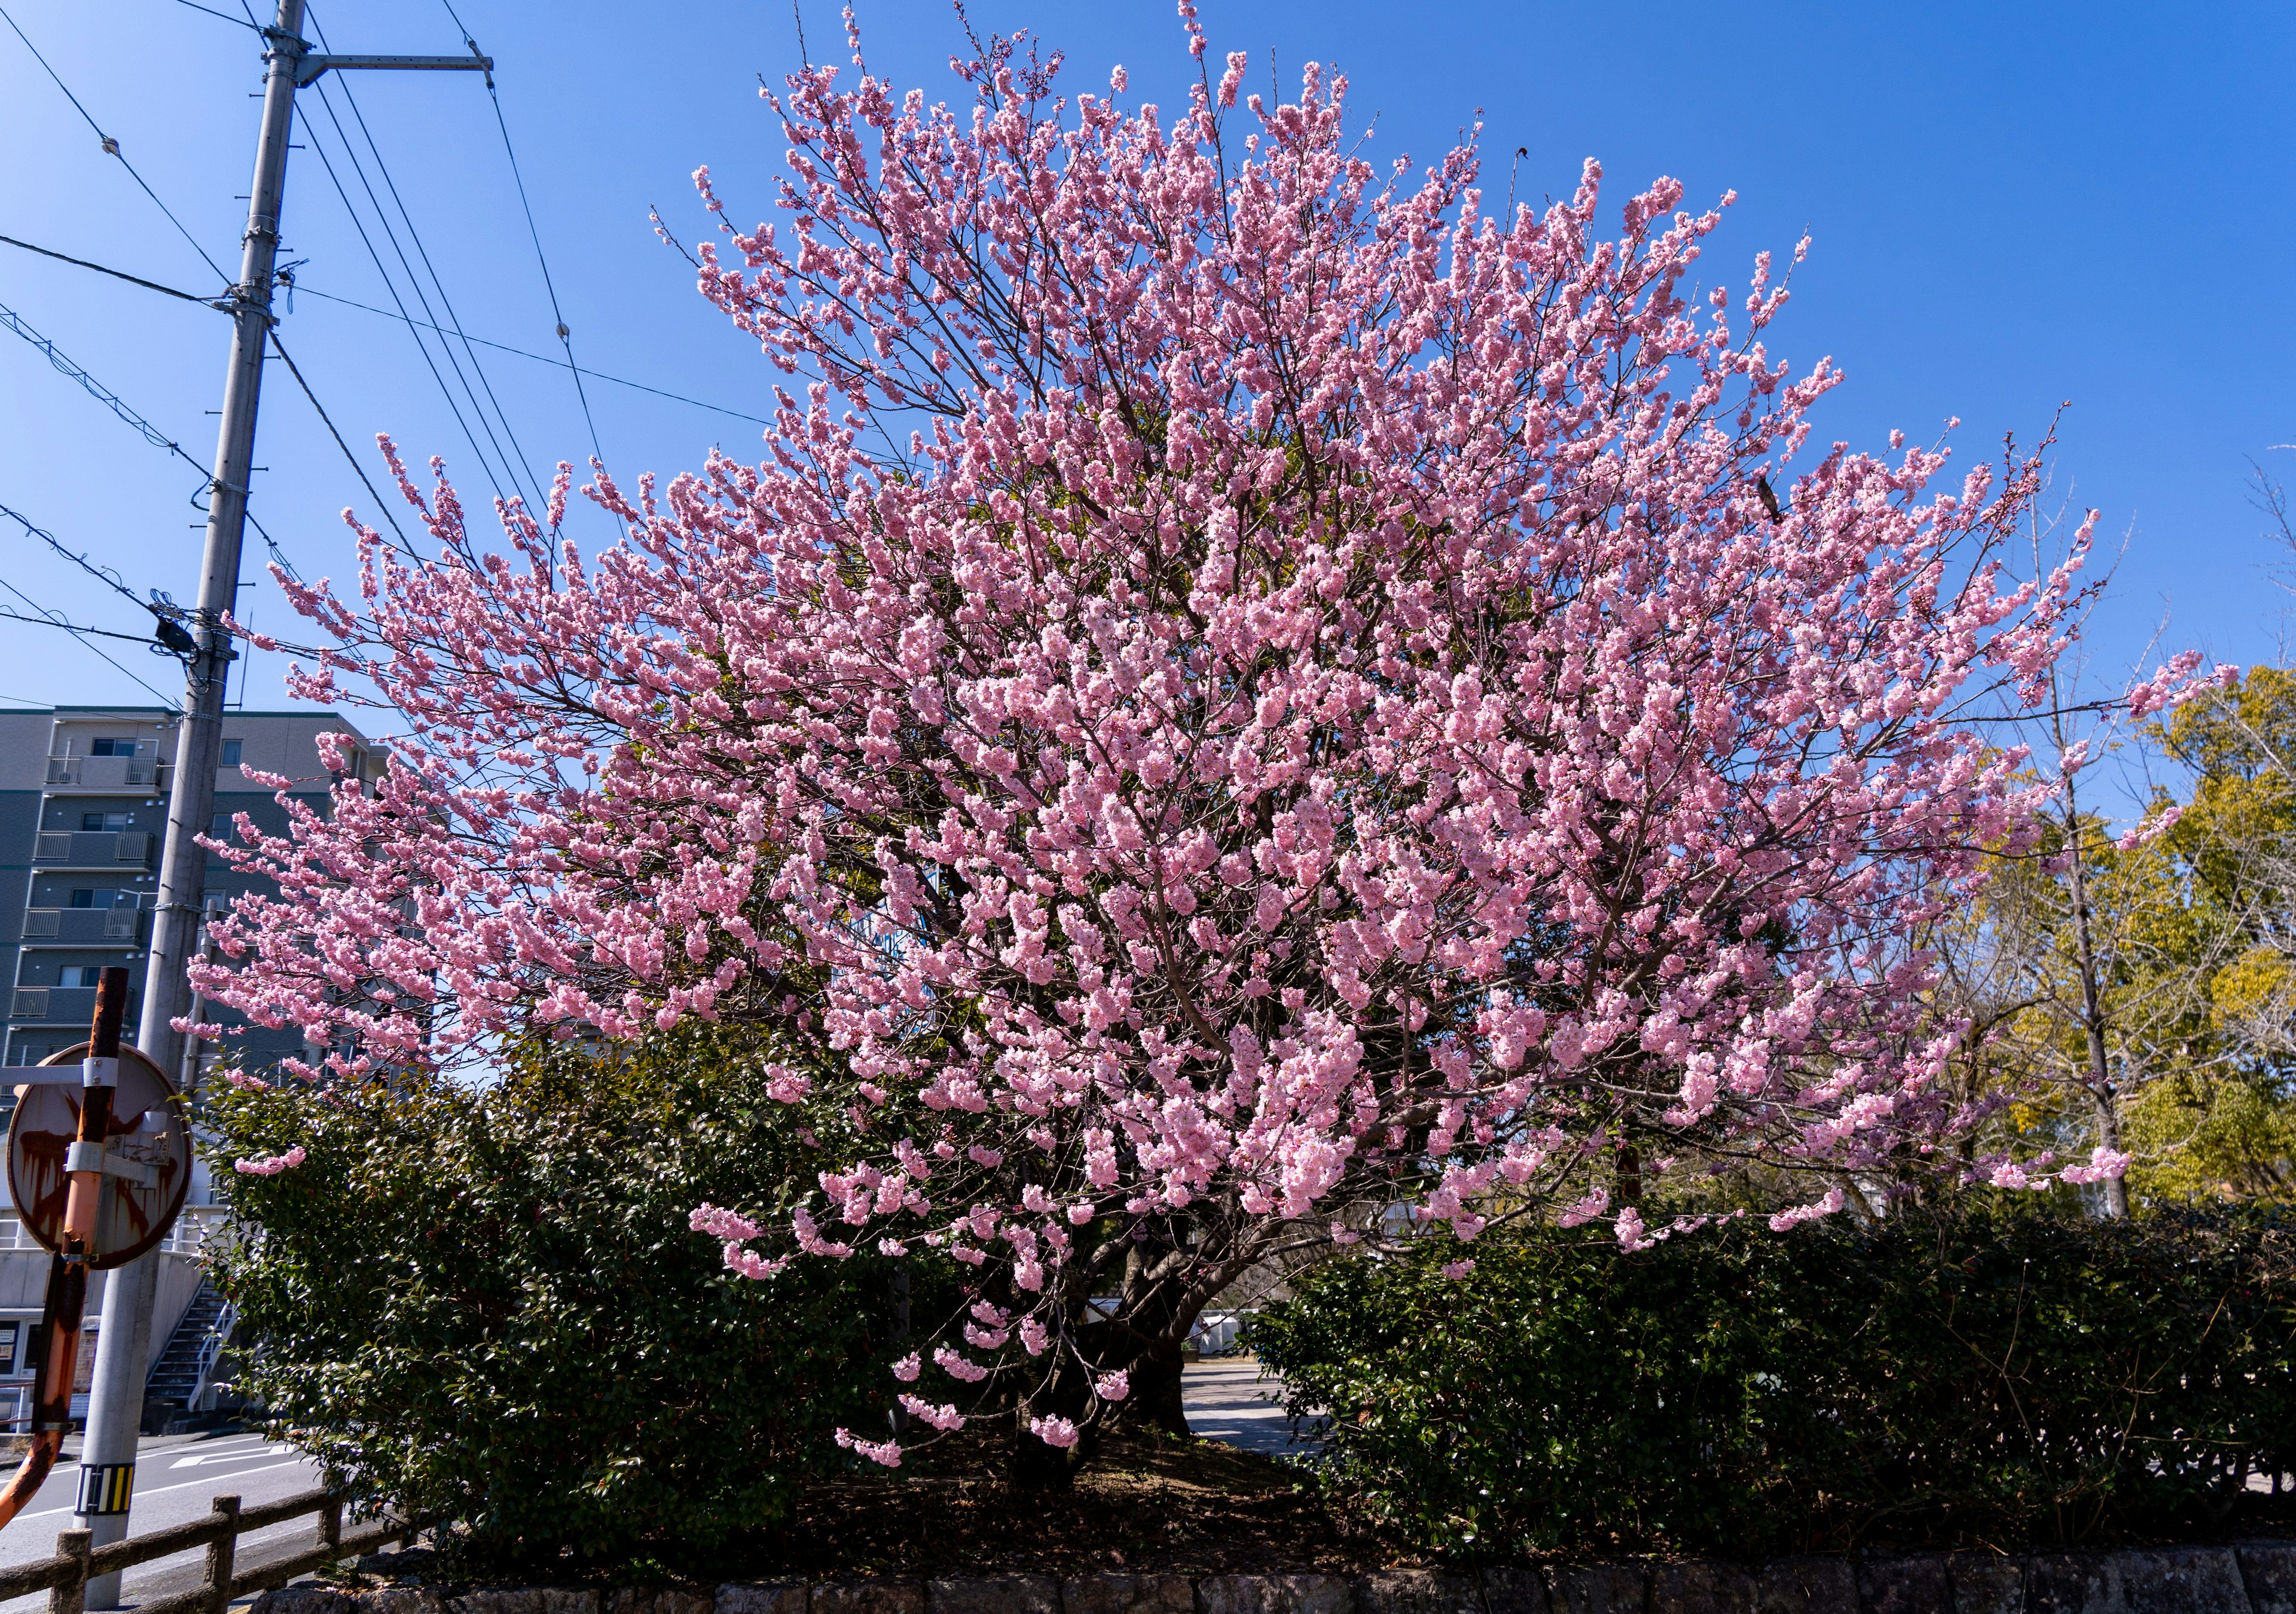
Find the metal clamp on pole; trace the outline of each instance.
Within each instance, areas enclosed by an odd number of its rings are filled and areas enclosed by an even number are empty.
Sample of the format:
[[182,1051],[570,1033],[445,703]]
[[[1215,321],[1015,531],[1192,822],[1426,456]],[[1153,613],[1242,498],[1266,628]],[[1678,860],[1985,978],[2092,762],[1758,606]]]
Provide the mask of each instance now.
[[88,1088],[118,1086],[118,1056],[91,1057],[82,1060],[82,1086]]
[[89,1141],[77,1141],[67,1144],[65,1165],[66,1173],[102,1172],[104,1166],[104,1143]]

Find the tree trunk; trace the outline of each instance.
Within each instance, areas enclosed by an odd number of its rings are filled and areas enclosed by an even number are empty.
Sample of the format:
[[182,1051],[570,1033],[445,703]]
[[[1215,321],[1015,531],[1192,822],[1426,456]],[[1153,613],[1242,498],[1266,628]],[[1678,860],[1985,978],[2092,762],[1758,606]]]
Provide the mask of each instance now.
[[1617,1148],[1615,1158],[1616,1206],[1621,1209],[1630,1207],[1639,1208],[1643,1198],[1643,1179],[1638,1149],[1631,1143],[1621,1142]]
[[1179,1344],[1160,1339],[1130,1369],[1130,1394],[1125,1405],[1127,1420],[1186,1439],[1190,1433],[1184,1408],[1183,1389],[1184,1360]]
[[[1049,1381],[1040,1383],[1017,1405],[1009,1482],[1014,1491],[1038,1493],[1067,1490],[1076,1473],[1096,1454],[1100,1438],[1097,1427],[1086,1423],[1091,1411],[1090,1386],[1085,1374],[1071,1357],[1054,1370]],[[1078,1430],[1075,1445],[1065,1447],[1052,1446],[1031,1431],[1032,1421],[1049,1417],[1064,1418]]]

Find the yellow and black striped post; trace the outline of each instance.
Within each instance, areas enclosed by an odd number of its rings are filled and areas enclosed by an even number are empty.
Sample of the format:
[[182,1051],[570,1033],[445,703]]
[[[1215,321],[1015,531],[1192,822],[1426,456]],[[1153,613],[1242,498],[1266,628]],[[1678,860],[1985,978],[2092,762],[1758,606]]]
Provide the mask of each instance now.
[[81,1465],[78,1503],[73,1512],[85,1516],[122,1514],[129,1512],[135,1473],[135,1463]]

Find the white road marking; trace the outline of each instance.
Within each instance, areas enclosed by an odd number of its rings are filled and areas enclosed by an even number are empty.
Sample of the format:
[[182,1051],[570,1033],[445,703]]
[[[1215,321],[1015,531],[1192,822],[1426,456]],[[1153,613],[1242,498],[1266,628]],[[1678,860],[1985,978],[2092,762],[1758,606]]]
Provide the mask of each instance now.
[[[138,1496],[147,1496],[174,1490],[213,1484],[219,1479],[235,1479],[275,1470],[301,1466],[309,1460],[299,1458],[287,1462],[274,1463],[263,1468],[243,1471],[230,1476],[215,1476],[135,1493]],[[76,1506],[68,1505],[31,1513],[20,1514],[18,1518],[26,1520],[76,1512]]]

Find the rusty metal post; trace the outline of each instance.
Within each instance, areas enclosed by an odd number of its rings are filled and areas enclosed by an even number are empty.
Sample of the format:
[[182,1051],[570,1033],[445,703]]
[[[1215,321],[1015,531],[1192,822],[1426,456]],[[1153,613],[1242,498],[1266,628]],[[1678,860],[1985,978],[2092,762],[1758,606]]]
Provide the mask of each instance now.
[[47,1614],[82,1614],[92,1547],[91,1533],[84,1529],[71,1529],[60,1532],[57,1537],[57,1556],[74,1560],[76,1572],[65,1582],[51,1589]]
[[[111,1127],[111,1095],[115,1088],[129,974],[124,966],[110,966],[100,973],[88,1055],[83,1064],[83,1093],[75,1142],[67,1151],[69,1182],[63,1225],[63,1251],[53,1258],[44,1311],[45,1357],[38,1366],[30,1444],[15,1474],[0,1495],[0,1527],[14,1518],[37,1493],[51,1471],[68,1428],[86,1298],[88,1257],[95,1243],[102,1181],[102,1155]],[[78,1614],[85,1591],[84,1581],[74,1590],[72,1610]]]
[[213,1516],[227,1522],[224,1534],[208,1547],[206,1577],[202,1588],[207,1597],[208,1614],[224,1614],[230,1603],[238,1520],[242,1501],[236,1494],[215,1496],[210,1506]]

